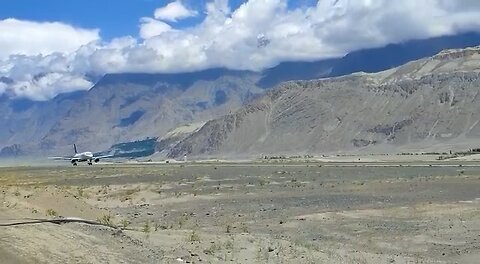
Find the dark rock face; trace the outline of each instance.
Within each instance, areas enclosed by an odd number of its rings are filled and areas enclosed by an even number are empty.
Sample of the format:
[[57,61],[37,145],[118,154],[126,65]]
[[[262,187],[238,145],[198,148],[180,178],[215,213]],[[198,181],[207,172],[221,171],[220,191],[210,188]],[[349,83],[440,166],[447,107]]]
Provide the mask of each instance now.
[[131,113],[128,117],[120,119],[119,127],[127,127],[135,124],[145,113],[145,111],[138,110]]
[[0,150],[0,157],[13,157],[20,156],[25,154],[25,152],[20,145],[16,144],[13,145],[5,147]]
[[413,120],[409,119],[410,120],[404,120],[397,122],[393,124],[382,125],[378,125],[371,129],[368,129],[367,132],[374,133],[382,134],[387,136],[395,134],[395,132],[399,131],[408,126],[413,124]]

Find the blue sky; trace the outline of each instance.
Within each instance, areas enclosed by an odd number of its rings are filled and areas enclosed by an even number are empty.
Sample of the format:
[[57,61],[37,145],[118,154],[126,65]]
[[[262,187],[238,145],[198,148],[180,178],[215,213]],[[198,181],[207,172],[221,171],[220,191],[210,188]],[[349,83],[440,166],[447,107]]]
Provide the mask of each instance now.
[[343,56],[349,52],[417,39],[422,39],[471,31],[480,31],[480,0],[449,1],[441,0],[319,0],[92,0],[4,0],[0,10],[0,94],[6,93],[38,100],[47,100],[62,92],[90,89],[93,84],[88,76],[127,72],[160,73],[187,72],[216,67],[257,71],[274,66],[283,61],[313,61]]
[[159,7],[166,5],[170,1],[160,0],[47,0],[43,1],[35,0],[15,0],[13,1],[5,1],[0,10],[0,18],[7,18],[12,17],[18,19],[40,21],[59,21],[79,27],[86,28],[99,28],[101,36],[106,40],[127,35],[134,36],[138,34],[138,22],[141,17],[145,17],[152,16],[154,10]]
[[[100,29],[100,35],[105,40],[128,35],[133,36],[138,36],[138,23],[140,18],[152,16],[155,9],[164,6],[174,0],[12,0],[10,1],[3,1],[0,11],[0,19],[11,18],[15,18],[24,20],[43,21],[59,21],[79,27],[86,28],[96,28]],[[181,28],[192,26],[197,24],[203,20],[205,16],[201,10],[204,9],[206,0],[187,0],[183,3],[190,8],[195,10],[199,10],[199,15],[195,17],[186,19],[172,24],[176,27]],[[294,8],[314,5],[318,0],[289,0],[289,7]],[[230,7],[235,10],[247,0],[229,0]]]

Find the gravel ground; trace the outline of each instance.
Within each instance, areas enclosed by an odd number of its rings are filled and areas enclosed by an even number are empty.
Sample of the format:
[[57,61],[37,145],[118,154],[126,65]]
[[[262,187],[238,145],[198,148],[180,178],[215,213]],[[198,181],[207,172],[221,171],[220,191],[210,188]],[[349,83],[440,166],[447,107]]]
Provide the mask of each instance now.
[[57,166],[0,168],[0,223],[9,223],[28,218],[78,217],[102,222],[115,228],[80,224],[44,224],[9,227],[0,227],[0,258],[3,263],[289,263],[473,263],[480,258],[480,169],[476,163],[460,164],[450,162],[448,167],[442,164],[400,163],[338,163],[216,164],[136,165],[106,164],[89,167],[77,167]]

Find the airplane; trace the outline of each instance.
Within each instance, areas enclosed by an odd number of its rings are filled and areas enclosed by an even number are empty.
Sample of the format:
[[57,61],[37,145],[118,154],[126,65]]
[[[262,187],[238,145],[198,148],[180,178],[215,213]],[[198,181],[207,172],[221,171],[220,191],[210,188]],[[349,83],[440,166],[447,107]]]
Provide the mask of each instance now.
[[49,157],[50,159],[57,160],[70,160],[73,166],[77,166],[79,162],[87,162],[89,166],[90,165],[93,165],[93,162],[98,163],[101,159],[106,158],[113,157],[113,155],[97,156],[96,156],[91,152],[86,152],[78,153],[77,151],[76,144],[73,145],[74,149],[74,153],[75,152],[74,156],[68,157]]

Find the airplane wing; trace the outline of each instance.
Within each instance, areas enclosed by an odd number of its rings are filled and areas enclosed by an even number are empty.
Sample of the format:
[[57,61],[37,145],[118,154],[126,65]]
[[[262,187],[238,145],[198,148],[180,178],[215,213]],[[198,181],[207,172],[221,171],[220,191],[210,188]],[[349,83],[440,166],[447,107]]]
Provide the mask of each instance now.
[[94,156],[93,159],[100,159],[113,157],[115,155],[105,155],[101,156]]
[[70,161],[74,158],[72,157],[48,157],[48,159],[57,160],[66,160]]

